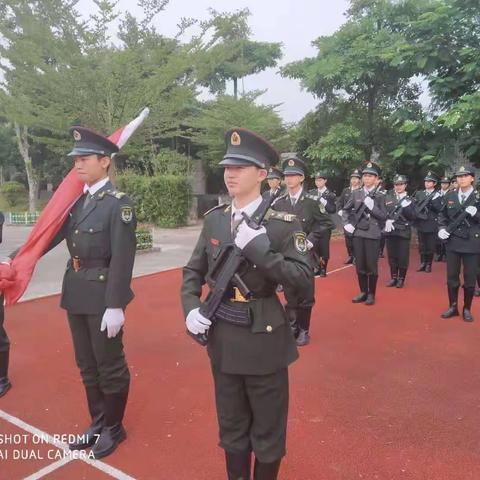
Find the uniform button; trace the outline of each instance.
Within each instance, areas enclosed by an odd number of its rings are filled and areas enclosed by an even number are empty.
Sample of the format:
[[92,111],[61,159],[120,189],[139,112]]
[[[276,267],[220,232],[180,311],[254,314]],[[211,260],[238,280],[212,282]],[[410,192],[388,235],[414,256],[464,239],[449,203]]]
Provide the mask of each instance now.
[[93,231],[92,227],[91,229],[90,227],[89,232],[92,233]]
[[105,276],[104,275],[100,275],[99,278],[100,281],[104,281],[105,280]]
[[76,247],[76,244],[74,243],[71,244],[73,245],[71,246]]
[[271,333],[273,329],[271,325],[267,325],[266,330],[266,331],[270,333],[270,331]]
[[79,230],[75,230],[75,232],[73,233],[78,234],[79,232]]

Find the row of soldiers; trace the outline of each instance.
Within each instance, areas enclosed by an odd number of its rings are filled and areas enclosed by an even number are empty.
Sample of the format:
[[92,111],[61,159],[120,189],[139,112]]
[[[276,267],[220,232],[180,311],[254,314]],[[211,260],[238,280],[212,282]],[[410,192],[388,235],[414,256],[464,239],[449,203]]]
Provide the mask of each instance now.
[[[285,448],[288,407],[288,366],[298,358],[297,346],[308,344],[311,312],[315,301],[314,268],[320,276],[325,276],[329,255],[329,243],[334,224],[331,214],[340,212],[351,255],[354,259],[361,293],[353,299],[354,303],[374,304],[378,274],[378,261],[382,235],[386,238],[392,277],[389,286],[402,287],[405,281],[413,221],[419,231],[423,272],[431,271],[431,252],[437,237],[445,242],[450,304],[443,316],[449,318],[459,314],[457,304],[460,266],[463,262],[465,295],[463,314],[465,320],[472,321],[470,309],[477,262],[480,252],[480,226],[479,198],[473,189],[474,173],[463,166],[457,173],[458,189],[442,194],[434,189],[437,182],[431,171],[425,179],[425,189],[410,198],[406,192],[407,177],[395,175],[393,192],[385,193],[380,186],[380,168],[372,161],[353,174],[356,185],[338,199],[328,190],[326,174],[315,173],[316,190],[305,189],[306,164],[294,154],[284,158],[281,171],[275,168],[280,156],[268,141],[245,129],[232,129],[226,133],[226,153],[219,164],[224,170],[224,181],[233,202],[218,206],[206,213],[202,231],[189,261],[184,268],[181,295],[187,330],[195,338],[200,335],[207,347],[214,381],[221,447],[225,450],[227,476],[229,480],[251,480],[252,451],[255,456],[253,480],[276,480]],[[286,301],[285,309],[276,293],[278,284],[283,285]],[[265,179],[271,188],[261,196],[259,187]],[[202,287],[207,282],[211,293],[202,301]],[[284,194],[277,193],[283,177],[285,185]],[[234,263],[225,260],[225,251],[229,254]],[[209,307],[220,299],[213,312]]]
[[[267,178],[270,189],[263,194],[267,199],[284,180],[287,195],[273,206],[298,216],[306,233],[314,264],[314,271],[317,276],[325,277],[329,258],[331,233],[335,226],[330,215],[336,212],[342,220],[346,247],[348,255],[345,264],[356,264],[360,293],[352,299],[353,303],[375,304],[378,276],[378,259],[382,254],[386,243],[391,277],[386,287],[404,288],[410,258],[410,245],[414,227],[417,233],[420,257],[418,272],[431,273],[435,252],[439,261],[445,261],[447,243],[458,249],[454,240],[460,235],[465,235],[462,228],[471,226],[467,218],[455,230],[454,237],[449,241],[441,231],[446,221],[446,213],[450,211],[447,201],[447,195],[458,190],[457,178],[465,178],[469,193],[473,192],[474,171],[463,166],[453,177],[440,178],[430,170],[424,178],[424,189],[418,190],[410,197],[407,192],[408,177],[397,173],[393,180],[393,189],[388,192],[382,188],[381,171],[377,164],[369,161],[363,169],[355,169],[350,176],[350,185],[344,189],[339,197],[327,187],[328,175],[324,172],[314,173],[316,189],[310,190],[303,188],[305,177],[305,163],[294,156],[284,159],[283,170],[271,167]],[[292,325],[296,325],[297,345],[302,346],[309,342],[310,311],[314,301],[310,294],[305,302],[291,301],[287,298],[287,309]],[[471,310],[472,298],[480,294],[475,288],[475,283],[479,280],[478,269],[473,269],[477,262],[472,260],[469,270],[466,274],[463,318],[467,321],[473,321]],[[457,304],[459,265],[450,254],[450,262],[447,262],[450,307]],[[462,252],[474,253],[477,247],[474,234],[467,244],[460,247]],[[476,192],[469,199],[475,204]]]

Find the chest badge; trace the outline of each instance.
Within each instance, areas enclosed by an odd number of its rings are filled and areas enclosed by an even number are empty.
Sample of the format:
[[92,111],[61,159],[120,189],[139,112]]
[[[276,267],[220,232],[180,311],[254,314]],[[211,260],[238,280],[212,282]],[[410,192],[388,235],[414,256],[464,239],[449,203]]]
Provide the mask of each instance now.
[[128,206],[122,206],[121,209],[121,219],[124,223],[128,224],[132,221],[133,217],[133,212],[132,207]]

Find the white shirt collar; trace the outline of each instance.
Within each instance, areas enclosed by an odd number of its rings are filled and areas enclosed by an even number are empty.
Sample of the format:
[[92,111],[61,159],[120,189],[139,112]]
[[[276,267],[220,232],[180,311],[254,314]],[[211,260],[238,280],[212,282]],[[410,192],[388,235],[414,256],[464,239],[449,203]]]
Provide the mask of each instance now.
[[107,177],[97,182],[91,186],[88,186],[86,183],[84,186],[84,190],[83,188],[84,193],[89,192],[92,196],[102,188],[109,182],[109,177]]
[[363,188],[365,193],[368,194],[372,192],[376,187],[373,187],[369,189],[365,186]]
[[258,208],[262,202],[263,198],[260,194],[256,199],[248,204],[244,207],[239,209],[236,208],[234,204],[234,200],[232,203],[232,216],[235,216],[238,220],[242,213],[243,212],[250,217],[253,215]]
[[458,196],[460,202],[463,196],[465,199],[468,198],[475,188],[471,187],[465,192],[463,192],[459,187],[458,192]]
[[407,192],[404,192],[399,194],[397,193],[396,192],[396,196],[401,199],[402,199],[407,196]]
[[289,193],[289,198],[292,199],[294,198],[297,202],[298,201],[303,192],[303,188],[300,188],[298,192],[294,195],[293,195]]
[[427,194],[431,194],[434,190],[434,188],[430,189],[425,189],[425,191]]
[[320,195],[324,193],[327,189],[327,187],[325,186],[321,189],[317,189],[319,194]]

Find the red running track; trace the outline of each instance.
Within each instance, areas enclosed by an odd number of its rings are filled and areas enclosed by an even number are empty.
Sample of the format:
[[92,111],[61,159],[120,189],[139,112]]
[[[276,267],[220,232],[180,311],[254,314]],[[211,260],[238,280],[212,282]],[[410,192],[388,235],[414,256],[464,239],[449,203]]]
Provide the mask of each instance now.
[[[284,480],[343,480],[366,479],[393,480],[463,480],[480,478],[480,375],[479,369],[480,339],[479,331],[480,313],[477,304],[473,309],[478,321],[468,325],[460,319],[443,320],[438,316],[446,306],[445,265],[436,263],[432,274],[415,273],[418,257],[414,252],[406,287],[402,290],[385,288],[388,268],[386,260],[381,260],[381,274],[377,306],[353,305],[350,300],[357,292],[354,268],[347,268],[317,281],[317,299],[312,328],[312,343],[301,350],[301,358],[291,369],[291,399],[287,456],[282,465],[280,478]],[[105,462],[135,478],[158,480],[224,480],[223,452],[217,447],[217,427],[213,402],[213,392],[206,352],[185,336],[179,299],[180,269],[135,279],[136,298],[127,312],[126,349],[132,375],[132,389],[125,422],[129,437]],[[11,379],[15,387],[0,402],[0,410],[50,434],[80,433],[88,421],[83,391],[75,365],[65,313],[58,307],[58,296],[18,304],[7,309],[7,324],[12,343]],[[47,451],[55,448],[47,445],[35,446],[27,441],[25,446],[0,445],[0,480],[13,480],[23,478],[56,461],[47,457]],[[113,477],[80,460],[73,460],[41,478],[52,479],[103,479]],[[15,448],[38,450],[35,460],[2,459],[1,453]],[[343,242],[335,241],[332,246],[331,270],[342,267],[344,252]],[[0,417],[0,433],[27,433]]]

